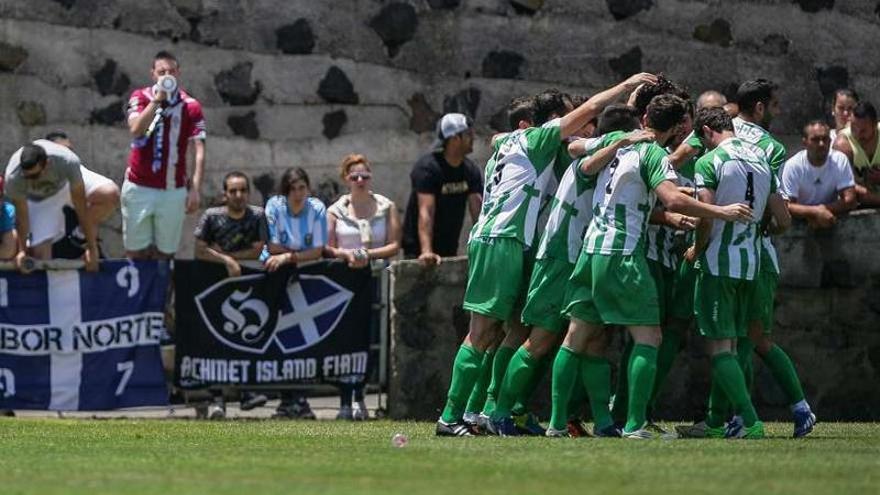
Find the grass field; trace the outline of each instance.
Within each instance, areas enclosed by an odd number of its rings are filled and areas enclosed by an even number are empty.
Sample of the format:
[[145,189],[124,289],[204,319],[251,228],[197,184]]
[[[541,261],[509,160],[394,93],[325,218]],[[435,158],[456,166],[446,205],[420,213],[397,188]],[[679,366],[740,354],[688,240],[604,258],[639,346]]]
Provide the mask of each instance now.
[[[768,433],[776,438],[757,441],[663,440],[500,438],[439,439],[433,436],[433,424],[381,422],[364,423],[247,421],[203,422],[176,420],[117,420],[0,419],[0,492],[4,494],[180,494],[184,493],[256,495],[280,493],[401,494],[437,493],[522,494],[598,493],[645,494],[675,493],[738,494],[880,494],[880,424],[820,424],[810,437],[797,441],[790,439],[790,424],[769,424]],[[390,439],[397,431],[407,434],[410,442],[403,448],[392,447]]]

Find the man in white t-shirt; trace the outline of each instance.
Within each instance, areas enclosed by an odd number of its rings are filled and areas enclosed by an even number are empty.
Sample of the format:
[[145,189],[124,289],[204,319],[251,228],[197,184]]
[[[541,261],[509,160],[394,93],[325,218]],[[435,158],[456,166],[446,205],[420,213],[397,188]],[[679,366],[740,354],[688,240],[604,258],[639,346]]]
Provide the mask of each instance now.
[[831,143],[829,126],[822,120],[812,120],[803,127],[803,143],[806,148],[786,161],[782,173],[782,192],[789,202],[789,207],[792,217],[805,219],[813,228],[829,228],[835,224],[838,217],[857,206],[854,177],[847,156],[836,150],[830,150]]

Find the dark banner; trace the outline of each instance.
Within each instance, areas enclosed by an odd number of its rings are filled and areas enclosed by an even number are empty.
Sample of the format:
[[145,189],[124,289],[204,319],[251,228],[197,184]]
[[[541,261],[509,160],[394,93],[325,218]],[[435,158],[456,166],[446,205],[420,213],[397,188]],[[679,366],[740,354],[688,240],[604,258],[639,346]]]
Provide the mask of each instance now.
[[229,278],[223,265],[198,261],[176,261],[174,275],[176,306],[176,384],[183,388],[198,388],[210,385],[253,386],[336,382],[340,379],[362,380],[368,369],[370,315],[373,287],[369,268],[354,270],[339,262],[324,262],[300,268],[286,267],[271,273],[244,268],[241,277]]

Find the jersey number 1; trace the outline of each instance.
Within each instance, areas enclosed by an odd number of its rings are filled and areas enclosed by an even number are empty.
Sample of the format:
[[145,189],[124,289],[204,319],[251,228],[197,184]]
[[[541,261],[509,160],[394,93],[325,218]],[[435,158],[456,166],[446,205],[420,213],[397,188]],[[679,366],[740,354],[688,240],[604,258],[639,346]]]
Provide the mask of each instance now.
[[753,172],[747,172],[747,182],[745,194],[745,199],[748,203],[750,208],[754,208],[754,202],[755,198],[754,193],[754,183]]

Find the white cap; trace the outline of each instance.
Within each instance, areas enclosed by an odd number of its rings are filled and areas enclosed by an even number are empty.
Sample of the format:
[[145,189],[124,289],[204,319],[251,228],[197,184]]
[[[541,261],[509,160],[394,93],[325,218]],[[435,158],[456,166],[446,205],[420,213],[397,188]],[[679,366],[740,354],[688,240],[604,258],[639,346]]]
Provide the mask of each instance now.
[[437,131],[436,138],[432,146],[435,151],[442,151],[444,147],[444,141],[454,136],[466,131],[471,128],[472,122],[470,118],[463,114],[459,113],[450,113],[444,115],[439,121],[437,125]]
[[438,138],[447,139],[468,130],[471,126],[468,118],[466,115],[459,113],[450,113],[443,116],[438,123]]

